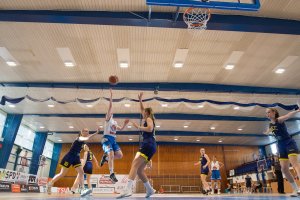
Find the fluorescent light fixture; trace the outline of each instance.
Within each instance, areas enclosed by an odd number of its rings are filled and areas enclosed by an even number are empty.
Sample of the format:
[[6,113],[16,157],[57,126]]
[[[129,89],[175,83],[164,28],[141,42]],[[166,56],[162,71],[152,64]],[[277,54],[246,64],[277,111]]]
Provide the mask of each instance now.
[[6,64],[11,67],[13,67],[17,66],[17,63],[14,61],[6,61]]
[[203,108],[205,106],[203,105],[198,105],[198,108]]
[[88,104],[87,103],[86,107],[90,108],[94,106],[90,104]]
[[187,125],[182,126],[185,128],[186,128],[190,127]]
[[176,68],[182,68],[186,59],[186,58],[188,54],[189,49],[177,49],[174,57],[173,63],[173,67]]
[[64,64],[66,67],[74,67],[75,65],[73,62],[69,61],[65,61]]
[[103,125],[101,125],[98,127],[102,129],[103,127]]
[[70,125],[69,128],[72,129],[75,127]]
[[124,105],[125,107],[129,107],[132,106],[128,103],[125,103]]
[[127,128],[129,128],[129,129],[133,127],[130,125],[128,125]]
[[9,104],[7,105],[11,108],[15,108],[16,106],[13,104]]
[[179,140],[177,139],[179,138],[174,138],[175,141]]
[[128,68],[129,66],[127,62],[120,62],[119,66],[121,67],[119,68]]
[[62,142],[62,139],[59,139],[56,141],[61,142]]
[[221,143],[224,141],[220,140],[217,142]]
[[48,104],[48,107],[51,108],[55,107],[55,105],[53,104]]
[[183,67],[183,63],[181,62],[177,62],[175,63],[174,64],[174,68],[182,68]]
[[130,138],[129,137],[129,141],[132,141],[134,139]]
[[282,68],[278,68],[275,72],[275,73],[280,74],[284,73],[285,71],[286,70]]
[[217,128],[213,127],[210,127],[211,130],[215,130]]
[[239,131],[240,131],[244,130],[241,128],[236,129]]
[[227,64],[225,67],[226,70],[231,70],[236,66],[232,64],[231,64]]
[[201,140],[199,139],[195,140],[198,142]]
[[46,128],[43,126],[38,127],[41,129],[42,129]]
[[156,128],[160,128],[161,126],[160,125],[156,125]]
[[57,51],[61,59],[64,63],[65,67],[72,67],[76,66],[76,63],[71,51],[68,47],[63,47],[65,48],[56,48]]
[[160,106],[164,107],[168,107],[168,104],[163,104]]
[[234,109],[235,110],[239,110],[241,108],[239,106],[235,106]]

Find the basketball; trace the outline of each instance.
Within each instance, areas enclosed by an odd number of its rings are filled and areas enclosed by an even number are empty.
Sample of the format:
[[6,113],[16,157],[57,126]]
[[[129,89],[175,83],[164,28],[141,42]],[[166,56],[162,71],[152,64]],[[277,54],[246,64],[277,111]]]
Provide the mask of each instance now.
[[109,83],[112,85],[116,85],[117,84],[119,80],[117,76],[115,75],[113,75],[109,77]]

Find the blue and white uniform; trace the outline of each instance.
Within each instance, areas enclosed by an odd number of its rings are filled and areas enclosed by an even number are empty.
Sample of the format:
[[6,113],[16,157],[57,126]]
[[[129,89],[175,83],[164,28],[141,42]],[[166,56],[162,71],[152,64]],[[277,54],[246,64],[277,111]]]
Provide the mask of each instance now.
[[276,138],[278,142],[278,144],[279,156],[280,160],[287,160],[288,158],[288,156],[294,155],[298,155],[299,151],[299,150],[296,143],[294,139],[292,139],[287,130],[287,128],[284,122],[280,123],[276,120],[275,124],[271,123],[269,125],[269,129],[271,132]]
[[103,151],[106,153],[110,153],[108,152],[113,151],[115,152],[121,150],[119,146],[116,142],[116,134],[118,125],[116,121],[113,119],[113,115],[112,114],[109,120],[105,122],[104,129],[104,135],[102,141],[102,145]]
[[218,161],[214,162],[213,160],[211,163],[211,167],[212,173],[211,180],[221,180],[220,169],[220,165]]
[[[148,132],[144,131],[142,135],[143,136],[143,140],[139,150],[138,153],[148,161],[150,161],[154,154],[155,154],[157,147],[156,141],[154,137],[155,135],[155,124],[153,124],[153,130],[150,132]],[[145,127],[147,127],[148,126],[146,120],[143,125]]]

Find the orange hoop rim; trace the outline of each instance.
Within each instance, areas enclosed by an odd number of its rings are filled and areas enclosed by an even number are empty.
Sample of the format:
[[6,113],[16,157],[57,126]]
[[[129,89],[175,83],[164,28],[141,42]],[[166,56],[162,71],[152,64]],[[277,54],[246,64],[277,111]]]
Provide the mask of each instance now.
[[[206,22],[208,22],[210,20],[211,16],[211,10],[208,8],[207,8],[191,7],[187,9],[186,9],[184,13],[183,14],[184,22],[190,27],[200,27],[206,24]],[[192,11],[192,10],[196,10],[194,9],[201,9],[206,10],[207,16],[208,14],[208,19],[201,21],[203,22],[195,23],[189,23],[189,22],[184,19],[186,19],[185,15],[186,15]]]

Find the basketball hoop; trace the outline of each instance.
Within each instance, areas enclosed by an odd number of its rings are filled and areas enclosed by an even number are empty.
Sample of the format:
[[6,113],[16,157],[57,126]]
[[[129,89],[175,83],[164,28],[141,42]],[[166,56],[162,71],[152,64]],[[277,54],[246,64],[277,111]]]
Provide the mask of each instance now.
[[211,16],[211,14],[210,9],[206,8],[189,8],[184,12],[183,17],[184,22],[188,25],[188,29],[197,30],[205,30],[207,27],[207,23],[209,20]]

